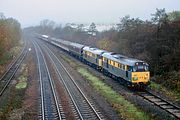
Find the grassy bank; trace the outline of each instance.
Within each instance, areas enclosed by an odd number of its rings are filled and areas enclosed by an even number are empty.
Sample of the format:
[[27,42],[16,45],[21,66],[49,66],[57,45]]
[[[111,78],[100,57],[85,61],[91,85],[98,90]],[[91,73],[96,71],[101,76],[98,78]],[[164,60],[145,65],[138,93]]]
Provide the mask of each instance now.
[[24,64],[23,63],[22,68],[20,72],[24,74],[20,74],[22,75],[20,77],[19,75],[18,82],[15,87],[17,88],[15,89],[23,89],[27,87],[27,82],[28,70],[27,66]]
[[13,82],[14,84],[10,88],[6,94],[8,94],[4,100],[3,103],[4,101],[4,106],[1,106],[2,108],[0,116],[0,119],[5,120],[17,120],[22,119],[22,117],[24,113],[22,106],[23,101],[26,88],[27,88],[27,83],[28,71],[27,66],[26,64],[22,64],[20,68],[20,73],[19,77],[15,80]]
[[4,69],[8,69],[6,67],[13,59],[13,58],[19,54],[21,50],[22,46],[22,44],[18,45],[20,46],[16,46],[10,49],[12,50],[8,51],[4,52],[6,53],[1,54],[0,59],[0,75],[6,70]]

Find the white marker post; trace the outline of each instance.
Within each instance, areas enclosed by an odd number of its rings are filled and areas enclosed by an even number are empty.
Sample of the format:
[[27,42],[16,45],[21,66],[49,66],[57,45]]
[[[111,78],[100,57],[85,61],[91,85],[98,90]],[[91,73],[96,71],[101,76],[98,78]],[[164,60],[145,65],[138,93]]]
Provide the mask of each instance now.
[[30,51],[31,51],[31,48],[27,49]]

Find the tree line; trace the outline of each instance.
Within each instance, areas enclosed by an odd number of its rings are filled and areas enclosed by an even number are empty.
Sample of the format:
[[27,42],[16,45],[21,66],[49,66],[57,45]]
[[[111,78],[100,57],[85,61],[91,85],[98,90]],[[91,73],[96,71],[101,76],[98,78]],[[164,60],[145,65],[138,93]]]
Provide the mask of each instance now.
[[7,18],[2,14],[4,13],[0,13],[0,64],[3,64],[5,61],[6,60],[12,56],[9,53],[10,49],[17,45],[21,39],[21,28],[20,23],[16,20],[12,18]]

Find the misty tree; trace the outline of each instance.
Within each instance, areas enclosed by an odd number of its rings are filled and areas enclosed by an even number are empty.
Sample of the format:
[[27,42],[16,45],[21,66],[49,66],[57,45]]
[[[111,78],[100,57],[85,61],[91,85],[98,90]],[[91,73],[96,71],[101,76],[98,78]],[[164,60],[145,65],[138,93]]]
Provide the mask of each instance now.
[[42,26],[44,26],[47,27],[45,26],[50,27],[54,28],[55,26],[55,22],[47,19],[43,20],[40,22],[41,27]]
[[170,12],[168,15],[168,19],[171,21],[180,21],[180,11],[172,11],[174,12]]
[[0,12],[0,18],[1,20],[6,18],[3,13]]
[[93,21],[89,27],[89,33],[93,36],[95,36],[97,32],[96,26],[94,22]]
[[78,32],[83,32],[84,30],[85,29],[83,24],[78,24],[77,28],[76,28]]
[[54,29],[54,34],[58,36],[59,38],[59,34],[62,32],[62,28],[63,29],[61,24],[57,25]]
[[168,16],[165,10],[165,8],[161,9],[156,9],[156,13],[154,14],[150,14],[154,17],[152,17],[152,21],[156,24],[160,25],[167,22],[168,20]]
[[117,30],[119,31],[123,31],[127,29],[128,27],[129,29],[129,25],[130,17],[129,15],[124,16],[126,17],[121,18],[120,22],[121,23],[117,24]]
[[53,31],[55,27],[56,23],[53,21],[46,19],[44,21],[43,19],[40,23],[40,27],[42,28],[41,32],[44,34],[53,34]]
[[9,59],[9,57],[7,58],[8,53],[10,55],[9,51],[15,46],[19,44],[21,39],[21,35],[22,31],[21,32],[21,27],[20,23],[16,20],[12,18],[6,18],[1,12],[0,17],[0,64],[2,64],[5,59]]

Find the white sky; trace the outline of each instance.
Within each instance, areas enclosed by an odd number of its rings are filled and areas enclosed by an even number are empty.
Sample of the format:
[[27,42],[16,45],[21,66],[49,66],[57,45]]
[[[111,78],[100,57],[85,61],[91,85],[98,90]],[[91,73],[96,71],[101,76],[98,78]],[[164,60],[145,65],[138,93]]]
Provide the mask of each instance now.
[[35,25],[39,24],[40,21],[44,19],[48,19],[53,20],[58,23],[66,23],[70,22],[85,23],[89,23],[93,22],[98,23],[115,23],[119,22],[120,18],[126,15],[130,15],[132,17],[138,17],[142,19],[150,19],[151,15],[151,13],[155,13],[157,7],[158,8],[165,8],[167,12],[171,11],[176,10],[180,11],[180,0],[0,0],[0,12],[5,13],[3,14],[7,17],[12,17],[18,20],[22,24],[22,28],[31,25]]

